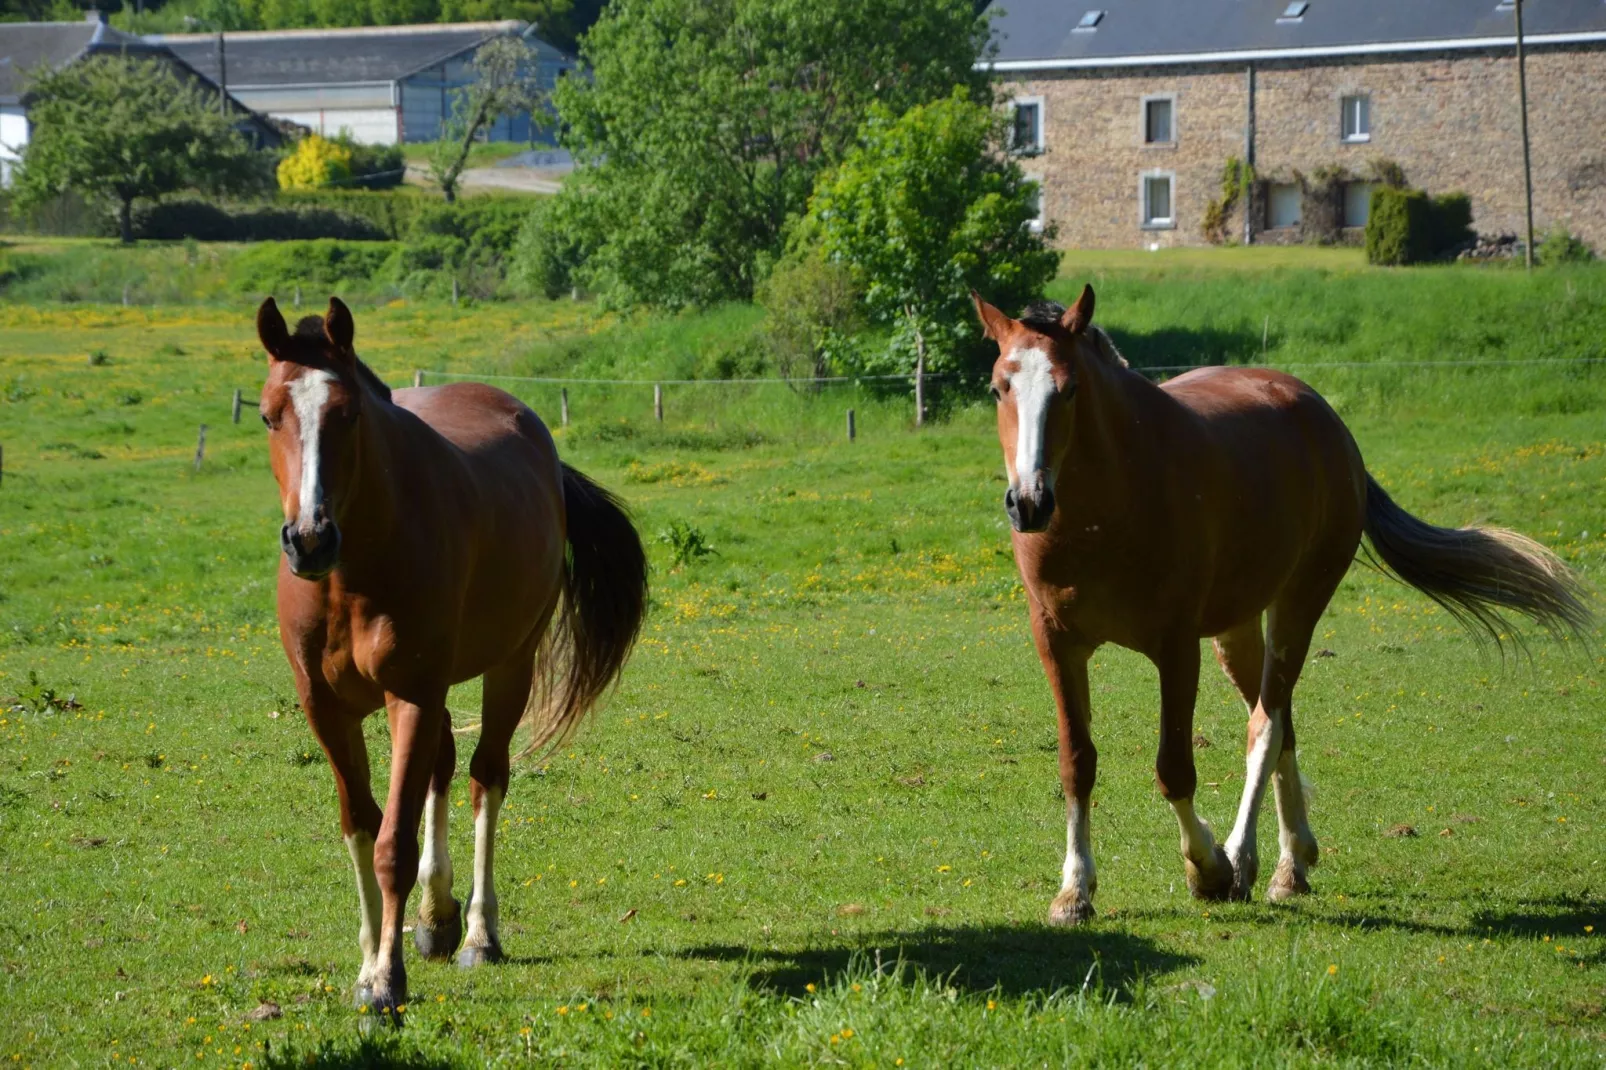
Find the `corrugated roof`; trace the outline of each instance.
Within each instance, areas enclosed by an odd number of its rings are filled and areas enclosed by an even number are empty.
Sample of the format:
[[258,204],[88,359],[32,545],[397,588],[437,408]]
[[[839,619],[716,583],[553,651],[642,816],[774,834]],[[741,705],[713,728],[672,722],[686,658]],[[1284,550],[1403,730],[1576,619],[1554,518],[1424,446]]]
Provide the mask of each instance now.
[[126,51],[132,54],[165,55],[165,50],[150,44],[140,37],[123,33],[101,22],[87,20],[78,22],[0,23],[0,104],[17,104],[25,86],[26,76],[38,67],[58,68],[84,55],[99,51]]
[[[516,19],[497,22],[229,33],[224,40],[227,84],[240,87],[374,83],[392,82],[473,48],[495,36],[526,33],[529,25]],[[164,44],[209,78],[217,79],[217,34],[184,34],[149,37],[150,41]],[[551,46],[528,37],[531,44],[555,54]]]
[[[1310,0],[1302,14],[1290,17],[1287,0],[1028,0],[995,0],[994,39],[1000,48],[995,62],[1004,69],[1034,66],[1101,66],[1266,52],[1382,52],[1433,47],[1482,47],[1515,39],[1512,8],[1497,8],[1497,0]],[[1599,0],[1525,0],[1524,33],[1538,40],[1554,35],[1606,35],[1606,4]],[[1076,28],[1089,11],[1105,12],[1092,30]]]

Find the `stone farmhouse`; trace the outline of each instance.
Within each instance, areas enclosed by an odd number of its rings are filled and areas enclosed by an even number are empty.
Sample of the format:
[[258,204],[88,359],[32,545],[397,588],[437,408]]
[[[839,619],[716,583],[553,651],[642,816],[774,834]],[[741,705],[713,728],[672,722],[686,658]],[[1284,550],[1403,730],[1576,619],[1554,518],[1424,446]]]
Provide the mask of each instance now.
[[[1470,196],[1479,233],[1523,233],[1524,189],[1514,5],[1502,0],[1000,0],[994,22],[997,55],[989,62],[1014,110],[1014,145],[1026,173],[1041,182],[1041,221],[1058,223],[1060,244],[1073,247],[1152,247],[1202,244],[1208,206],[1222,198],[1223,173],[1230,159],[1249,160],[1258,179],[1232,212],[1225,236],[1236,241],[1358,240],[1380,162],[1398,165],[1407,183],[1435,194],[1461,190]],[[1598,0],[1522,0],[1536,233],[1560,225],[1606,251],[1606,4]]]
[[[207,77],[226,85],[231,94],[260,113],[299,124],[328,137],[344,131],[359,142],[381,144],[438,140],[453,103],[453,91],[473,80],[469,66],[480,46],[502,35],[521,36],[535,53],[539,86],[547,90],[576,66],[576,61],[533,35],[533,27],[519,20],[496,22],[169,35],[146,38],[168,48]],[[551,142],[550,118],[524,115],[500,120],[487,132],[492,141]]]

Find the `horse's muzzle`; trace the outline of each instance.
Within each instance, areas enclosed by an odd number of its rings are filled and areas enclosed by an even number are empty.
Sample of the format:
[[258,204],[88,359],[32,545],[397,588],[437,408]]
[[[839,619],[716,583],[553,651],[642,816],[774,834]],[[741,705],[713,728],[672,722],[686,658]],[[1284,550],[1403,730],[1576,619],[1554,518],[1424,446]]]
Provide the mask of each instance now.
[[281,546],[291,570],[297,576],[304,579],[320,579],[332,572],[338,563],[340,544],[340,532],[333,520],[320,514],[310,530],[303,531],[293,524],[285,524],[281,530]]
[[1011,487],[1005,493],[1005,508],[1014,529],[1019,532],[1027,533],[1040,532],[1047,528],[1055,509],[1055,500],[1052,490],[1045,486],[1036,497],[1027,497]]

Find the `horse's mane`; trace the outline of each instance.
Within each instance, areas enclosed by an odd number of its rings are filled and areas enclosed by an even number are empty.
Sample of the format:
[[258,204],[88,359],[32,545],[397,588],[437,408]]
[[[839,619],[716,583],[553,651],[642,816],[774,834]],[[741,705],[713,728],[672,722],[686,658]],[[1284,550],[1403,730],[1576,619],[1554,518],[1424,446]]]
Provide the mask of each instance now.
[[[1040,299],[1029,303],[1018,319],[1022,324],[1043,333],[1053,333],[1060,330],[1060,324],[1066,310],[1060,303],[1045,299]],[[1127,361],[1119,351],[1110,336],[1101,328],[1093,324],[1090,328],[1089,335],[1093,342],[1095,351],[1108,363],[1124,368],[1129,366]]]
[[[357,358],[355,362],[356,373],[360,381],[381,398],[388,402],[392,400],[392,389],[361,359]],[[325,341],[324,318],[318,315],[308,315],[298,321],[294,334],[296,338],[321,343]]]

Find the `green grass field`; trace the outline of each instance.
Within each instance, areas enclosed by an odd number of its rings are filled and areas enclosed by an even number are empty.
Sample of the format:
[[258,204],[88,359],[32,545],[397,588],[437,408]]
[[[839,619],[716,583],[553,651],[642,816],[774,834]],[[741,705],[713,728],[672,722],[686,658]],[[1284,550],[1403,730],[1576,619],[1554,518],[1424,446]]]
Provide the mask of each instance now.
[[[367,1037],[348,997],[358,964],[356,904],[329,773],[295,704],[272,609],[279,512],[259,421],[228,422],[230,391],[254,397],[264,369],[246,300],[223,296],[156,308],[0,303],[0,872],[11,908],[0,914],[0,1065],[458,1066],[529,1059],[566,1065],[1599,1065],[1606,1062],[1606,724],[1602,647],[1535,641],[1528,661],[1482,651],[1415,593],[1356,566],[1323,621],[1295,706],[1322,860],[1311,897],[1292,906],[1199,904],[1185,893],[1174,819],[1153,785],[1158,687],[1145,661],[1109,647],[1094,660],[1095,733],[1102,757],[1093,823],[1101,917],[1078,932],[1044,926],[1065,844],[1050,695],[1030,643],[1000,500],[1004,486],[990,407],[964,403],[915,434],[907,401],[843,387],[814,395],[779,386],[669,388],[665,427],[653,424],[648,387],[571,387],[574,425],[557,433],[564,457],[627,497],[655,560],[653,611],[619,693],[569,746],[514,773],[497,866],[507,964],[470,973],[412,958],[406,1029]],[[1499,522],[1542,538],[1599,586],[1606,571],[1606,365],[1536,363],[1606,355],[1606,272],[1365,271],[1350,254],[1071,256],[1057,296],[1094,277],[1102,320],[1144,365],[1254,359],[1298,365],[1348,419],[1375,475],[1412,511],[1440,523]],[[623,322],[562,301],[465,308],[369,304],[357,309],[358,349],[394,383],[414,370],[678,378],[756,329],[750,309]],[[1222,829],[1237,805],[1245,714],[1225,678],[1207,667],[1198,708],[1201,813]],[[696,526],[718,552],[675,569],[659,535],[675,520]],[[1459,358],[1522,361],[1495,368],[1346,367],[1351,362]],[[471,830],[466,818],[452,827],[460,896],[466,896]],[[369,724],[377,778],[387,776],[384,719]],[[477,720],[476,687],[452,694],[458,724]],[[520,391],[555,423],[555,387]],[[1276,843],[1270,806],[1261,821],[1263,871]],[[861,411],[858,443],[840,433],[847,405]],[[198,424],[209,426],[202,469],[192,468]],[[248,1019],[267,1000],[283,1017]]]

